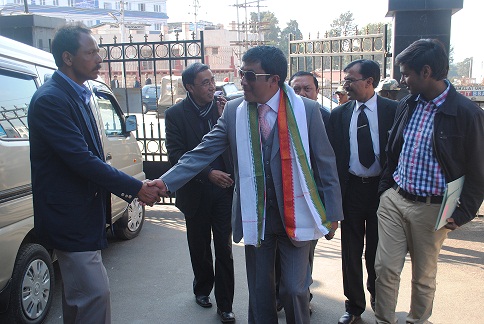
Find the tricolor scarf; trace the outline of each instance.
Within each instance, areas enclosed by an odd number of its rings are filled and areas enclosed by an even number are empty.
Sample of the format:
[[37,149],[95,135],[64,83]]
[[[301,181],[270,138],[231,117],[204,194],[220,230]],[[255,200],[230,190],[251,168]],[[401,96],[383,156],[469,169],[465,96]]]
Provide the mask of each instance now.
[[[309,144],[306,114],[304,104],[301,98],[295,94],[292,88],[286,85],[281,90],[277,121],[279,139],[284,203],[284,221],[287,235],[294,241],[305,241],[317,239],[328,233],[330,223],[326,219],[325,209],[320,198],[310,165],[309,156]],[[261,136],[259,130],[257,104],[244,101],[237,108],[236,116],[237,120],[236,127],[240,189],[239,187],[244,241],[245,244],[259,246],[264,237],[266,203],[265,198],[265,181],[261,142]]]

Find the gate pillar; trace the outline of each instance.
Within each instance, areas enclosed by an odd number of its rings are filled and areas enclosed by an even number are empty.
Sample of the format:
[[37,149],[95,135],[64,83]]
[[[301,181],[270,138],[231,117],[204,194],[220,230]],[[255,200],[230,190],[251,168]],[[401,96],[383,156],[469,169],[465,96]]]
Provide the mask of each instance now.
[[[387,17],[393,17],[393,30],[392,45],[393,59],[409,45],[418,39],[427,38],[432,38],[439,39],[444,45],[448,53],[450,46],[451,16],[458,11],[463,8],[463,0],[389,0]],[[399,80],[401,76],[399,66],[393,65],[393,73],[392,78]]]

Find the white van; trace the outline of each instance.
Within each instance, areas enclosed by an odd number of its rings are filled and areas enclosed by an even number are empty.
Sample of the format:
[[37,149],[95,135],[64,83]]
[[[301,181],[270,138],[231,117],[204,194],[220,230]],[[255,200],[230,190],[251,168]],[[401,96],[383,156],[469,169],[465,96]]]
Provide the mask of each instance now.
[[[5,318],[8,323],[41,323],[47,314],[53,298],[54,286],[54,274],[52,263],[55,256],[37,241],[33,228],[34,224],[33,213],[27,116],[30,99],[38,87],[53,74],[56,68],[52,55],[48,53],[18,42],[0,36],[0,265],[0,314],[0,323]],[[145,175],[142,169],[142,156],[136,140],[131,131],[136,130],[136,116],[124,117],[122,111],[108,86],[98,81],[89,81],[88,85],[92,91],[91,107],[97,119],[107,163],[140,180],[145,180]],[[131,239],[138,235],[142,227],[144,219],[144,208],[136,200],[129,205],[123,200],[111,194],[113,231],[121,239]]]

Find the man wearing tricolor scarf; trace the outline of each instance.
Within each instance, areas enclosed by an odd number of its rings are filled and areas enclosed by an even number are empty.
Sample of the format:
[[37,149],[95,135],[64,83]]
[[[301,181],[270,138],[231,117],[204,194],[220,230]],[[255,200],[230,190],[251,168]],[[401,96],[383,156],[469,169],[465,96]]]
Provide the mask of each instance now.
[[260,46],[248,50],[242,58],[243,64],[239,71],[245,98],[227,102],[224,112],[218,122],[197,147],[180,158],[178,163],[159,179],[151,183],[160,187],[160,195],[166,195],[166,191],[176,191],[229,147],[234,162],[235,184],[232,211],[233,240],[237,242],[244,238],[247,277],[249,292],[249,323],[260,324],[277,323],[274,270],[275,250],[279,248],[281,259],[281,276],[280,297],[285,311],[287,323],[310,323],[309,298],[309,286],[312,281],[309,264],[310,241],[325,236],[330,240],[343,217],[341,196],[335,161],[334,153],[328,139],[317,102],[296,95],[292,89],[284,83],[287,75],[287,61],[281,50],[271,46]]

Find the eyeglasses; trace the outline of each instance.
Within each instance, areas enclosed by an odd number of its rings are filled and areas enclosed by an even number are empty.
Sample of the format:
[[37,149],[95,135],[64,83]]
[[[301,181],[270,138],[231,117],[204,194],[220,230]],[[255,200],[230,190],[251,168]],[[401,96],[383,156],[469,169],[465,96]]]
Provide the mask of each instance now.
[[211,85],[215,85],[216,83],[215,84],[215,79],[213,78],[209,80],[208,79],[203,81],[201,84],[196,84],[194,83],[195,86],[199,86],[207,88]]
[[260,73],[256,73],[252,71],[246,71],[239,69],[238,70],[240,79],[245,78],[246,81],[251,82],[256,81],[258,76],[269,76],[272,74]]
[[345,85],[345,84],[349,84],[359,81],[369,79],[367,78],[361,78],[359,79],[344,79],[342,84]]

